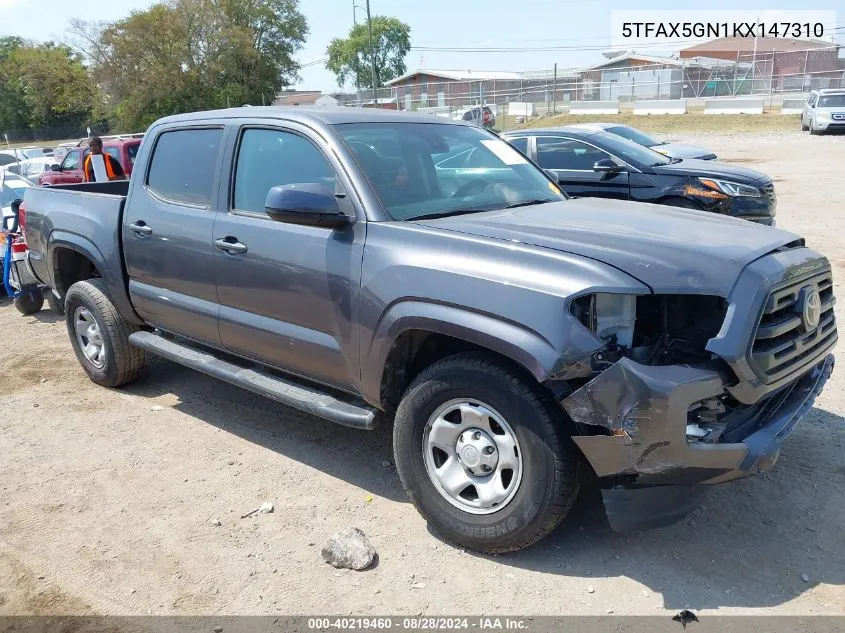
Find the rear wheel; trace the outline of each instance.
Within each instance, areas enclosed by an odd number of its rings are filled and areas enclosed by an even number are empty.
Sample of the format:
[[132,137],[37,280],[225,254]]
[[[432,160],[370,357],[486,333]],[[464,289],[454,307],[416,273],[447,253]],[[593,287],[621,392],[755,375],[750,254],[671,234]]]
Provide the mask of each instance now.
[[412,382],[398,408],[394,428],[394,449],[397,468],[404,487],[415,507],[447,540],[469,549],[490,553],[510,552],[529,546],[553,531],[568,513],[577,496],[581,480],[581,463],[567,430],[563,414],[547,393],[529,378],[485,354],[471,353],[449,357],[428,367]]
[[807,125],[804,122],[804,120],[802,116],[801,123],[801,131],[803,132],[808,130],[809,129]]
[[91,279],[72,284],[65,297],[66,324],[73,349],[81,365],[92,381],[105,387],[118,387],[134,381],[142,371],[145,360],[144,350],[129,344],[128,336],[139,329],[122,317],[108,296],[104,282],[100,279]]
[[40,290],[36,287],[26,287],[14,300],[15,307],[21,314],[30,315],[38,312],[43,308],[44,299]]

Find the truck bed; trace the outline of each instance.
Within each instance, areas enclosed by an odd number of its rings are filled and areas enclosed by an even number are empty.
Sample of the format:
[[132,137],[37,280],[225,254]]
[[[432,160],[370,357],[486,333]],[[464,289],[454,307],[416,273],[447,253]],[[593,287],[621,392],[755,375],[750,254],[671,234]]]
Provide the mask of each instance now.
[[121,249],[121,231],[122,215],[130,182],[125,180],[101,183],[86,183],[35,188],[26,190],[23,205],[25,210],[26,234],[29,251],[28,257],[33,271],[40,281],[62,292],[67,290],[60,279],[55,279],[56,257],[67,250],[74,251],[88,258],[96,267],[96,271],[108,285],[114,301],[127,316],[134,314],[125,285],[124,267]]

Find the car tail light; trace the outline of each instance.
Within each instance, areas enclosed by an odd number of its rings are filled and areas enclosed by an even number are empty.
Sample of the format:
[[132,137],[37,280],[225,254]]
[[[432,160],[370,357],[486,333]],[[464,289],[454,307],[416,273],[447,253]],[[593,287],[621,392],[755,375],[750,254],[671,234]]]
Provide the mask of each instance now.
[[26,242],[19,238],[12,242],[11,249],[12,254],[22,254],[27,252],[27,246]]
[[19,204],[18,215],[18,230],[20,234],[21,238],[21,242],[24,243],[24,248],[26,248],[26,238],[25,233],[26,217],[26,213],[23,201]]

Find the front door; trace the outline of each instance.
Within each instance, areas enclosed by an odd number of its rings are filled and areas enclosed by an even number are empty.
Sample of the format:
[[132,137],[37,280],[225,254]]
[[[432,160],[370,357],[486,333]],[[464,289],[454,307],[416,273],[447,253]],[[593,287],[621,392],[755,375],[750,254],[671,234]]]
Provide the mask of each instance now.
[[212,229],[216,210],[218,175],[221,169],[222,127],[196,127],[164,131],[150,141],[151,158],[141,163],[149,166],[146,174],[138,174],[131,181],[130,192],[123,220],[122,241],[129,282],[130,297],[137,312],[147,322],[162,329],[214,345],[219,345],[216,287],[214,282]]
[[[366,224],[360,221],[341,229],[299,225],[273,220],[264,211],[265,199],[271,187],[297,183],[320,183],[332,191],[352,191],[328,158],[329,154],[300,128],[246,127],[239,131],[234,152],[235,160],[227,212],[218,214],[214,228],[214,239],[220,249],[215,252],[214,264],[220,308],[219,329],[222,344],[233,352],[317,381],[354,392],[359,384],[357,330],[354,326]],[[337,196],[341,210],[354,217],[352,202],[345,196]],[[227,244],[239,244],[235,249],[227,248]]]
[[611,172],[595,171],[593,167],[600,160],[612,160],[618,163],[610,154],[594,146],[579,140],[564,137],[538,136],[536,140],[537,163],[544,169],[549,169],[555,172],[564,191],[573,197],[599,197],[623,199],[629,199],[629,180],[627,171]]

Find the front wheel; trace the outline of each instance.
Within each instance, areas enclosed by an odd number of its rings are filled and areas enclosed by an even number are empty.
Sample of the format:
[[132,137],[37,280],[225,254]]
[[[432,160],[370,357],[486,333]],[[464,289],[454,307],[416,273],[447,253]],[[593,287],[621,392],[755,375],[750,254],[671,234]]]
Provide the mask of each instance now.
[[130,344],[128,340],[130,334],[140,329],[121,316],[109,297],[104,282],[100,279],[91,279],[72,284],[65,297],[66,324],[73,349],[81,365],[92,381],[105,387],[118,387],[134,381],[140,374],[145,362],[145,355],[143,350]]
[[810,135],[819,135],[823,134],[823,132],[815,127],[812,121],[810,123],[809,129]]
[[398,407],[394,428],[394,452],[399,478],[415,507],[446,539],[462,547],[486,553],[504,553],[527,547],[553,531],[568,513],[577,496],[581,480],[581,461],[566,429],[563,413],[545,392],[529,378],[486,354],[472,353],[448,357],[426,368],[411,384]]
[[808,130],[809,129],[807,125],[804,123],[804,119],[802,117],[801,122],[801,131],[804,132]]

